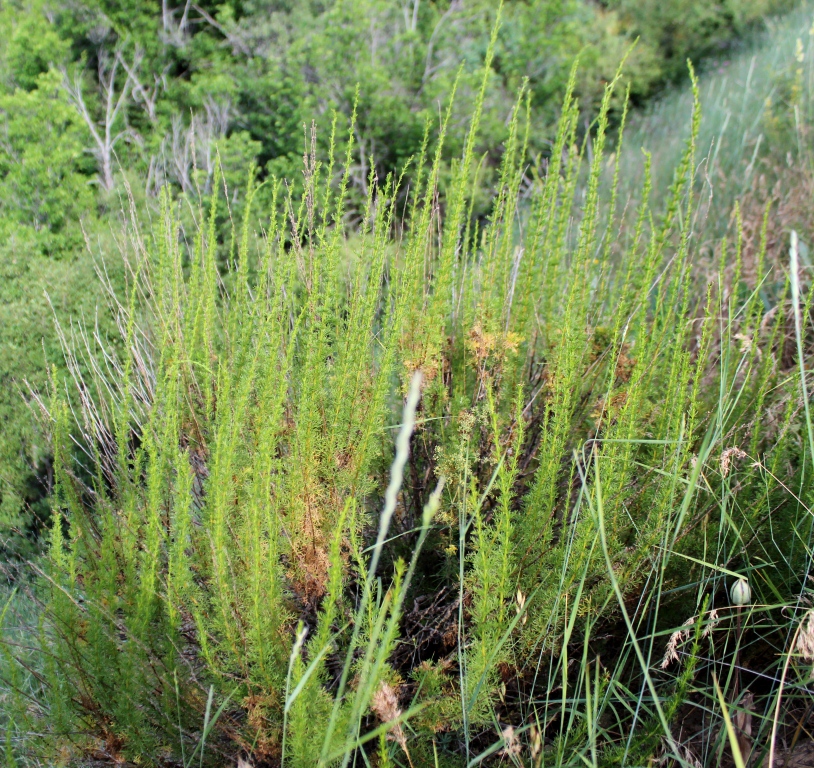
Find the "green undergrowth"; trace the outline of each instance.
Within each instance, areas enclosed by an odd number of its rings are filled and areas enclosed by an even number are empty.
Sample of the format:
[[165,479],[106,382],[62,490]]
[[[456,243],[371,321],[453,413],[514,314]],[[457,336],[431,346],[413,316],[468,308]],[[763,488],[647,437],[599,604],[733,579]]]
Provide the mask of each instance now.
[[[230,214],[217,177],[207,206],[183,212],[166,191],[150,231],[133,221],[120,240],[129,280],[117,303],[121,356],[100,337],[65,346],[72,382],[54,380],[40,402],[54,448],[55,489],[48,558],[38,567],[36,659],[9,649],[3,675],[27,673],[5,693],[6,760],[76,762],[84,758],[158,765],[226,764],[240,757],[255,765],[472,765],[510,760],[526,765],[644,765],[658,756],[688,765],[688,749],[671,730],[695,688],[700,665],[711,674],[733,669],[727,585],[744,574],[768,620],[801,594],[810,558],[810,420],[799,368],[807,358],[810,296],[805,273],[768,260],[764,243],[746,254],[739,231],[720,250],[713,270],[697,268],[693,230],[701,116],[698,92],[686,118],[691,130],[668,189],[653,190],[647,170],[634,207],[602,196],[605,175],[618,176],[622,130],[611,161],[603,153],[617,78],[610,83],[589,136],[579,142],[580,112],[569,88],[546,172],[527,189],[528,100],[519,94],[488,219],[471,217],[480,166],[475,150],[484,89],[476,102],[467,139],[442,203],[437,194],[446,121],[433,151],[412,159],[410,186],[371,174],[361,224],[350,232],[344,218],[354,127],[336,169],[305,152],[302,197],[269,181],[272,203],[264,230],[251,231],[254,172],[249,173],[244,213],[221,243],[216,222]],[[721,728],[703,744],[713,761],[726,746]],[[745,687],[723,680],[729,705],[737,707]],[[669,637],[690,616],[685,635]]]

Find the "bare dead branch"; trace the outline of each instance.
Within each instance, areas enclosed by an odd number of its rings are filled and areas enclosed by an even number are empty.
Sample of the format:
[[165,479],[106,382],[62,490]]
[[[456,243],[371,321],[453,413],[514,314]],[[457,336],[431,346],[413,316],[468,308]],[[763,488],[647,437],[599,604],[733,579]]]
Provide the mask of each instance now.
[[233,50],[247,56],[251,56],[251,50],[245,41],[239,36],[228,30],[206,11],[195,3],[192,7],[200,14],[201,18],[222,34],[233,48]]
[[128,64],[125,58],[117,50],[116,55],[117,60],[125,70],[132,85],[132,91],[137,101],[141,102],[151,122],[155,123],[157,119],[156,110],[157,101],[160,93],[166,89],[166,73],[170,67],[166,67],[161,76],[154,75],[154,83],[151,89],[147,89],[139,78],[139,70],[144,54],[140,47],[136,47],[132,64]]
[[118,53],[111,63],[110,58],[102,55],[99,56],[98,77],[100,94],[104,108],[104,116],[98,121],[92,115],[84,94],[81,73],[77,73],[70,79],[66,69],[62,68],[63,86],[70,101],[89,129],[94,145],[91,151],[96,158],[99,172],[99,182],[105,190],[111,190],[114,185],[113,170],[115,146],[121,139],[140,140],[137,135],[126,123],[123,129],[117,130],[120,115],[132,90],[132,79],[128,73],[122,88],[117,92],[117,77],[119,65],[123,60]]

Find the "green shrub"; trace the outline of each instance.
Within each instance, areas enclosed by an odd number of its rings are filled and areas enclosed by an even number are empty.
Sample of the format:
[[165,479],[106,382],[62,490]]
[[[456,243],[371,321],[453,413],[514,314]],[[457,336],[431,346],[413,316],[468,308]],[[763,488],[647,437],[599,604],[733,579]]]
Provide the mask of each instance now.
[[[82,171],[85,163],[77,118],[61,91],[59,75],[50,71],[37,76],[35,88],[0,94],[0,125],[4,139],[0,143],[0,273],[3,277],[0,286],[0,420],[0,551],[25,552],[48,517],[48,472],[50,453],[25,402],[29,398],[26,381],[38,389],[46,385],[49,363],[59,362],[63,356],[53,324],[54,310],[65,320],[87,307],[93,313],[98,284],[89,258],[74,254],[84,248],[80,220],[93,217],[94,196]],[[53,306],[49,306],[45,291],[51,296]]]
[[[117,308],[123,355],[89,337],[67,359],[79,390],[65,401],[61,382],[41,401],[53,442],[56,484],[49,559],[42,567],[42,717],[31,729],[52,734],[40,754],[60,748],[155,764],[233,759],[240,751],[259,764],[346,764],[378,750],[379,760],[466,765],[500,751],[560,765],[609,762],[656,753],[694,677],[702,628],[716,625],[703,606],[728,573],[778,559],[772,547],[799,524],[800,512],[784,488],[807,481],[796,371],[774,363],[786,343],[788,285],[774,307],[765,307],[756,286],[770,270],[763,243],[746,275],[741,236],[723,253],[710,286],[694,261],[693,221],[700,104],[692,106],[691,135],[663,204],[652,202],[648,179],[633,210],[600,195],[609,110],[618,78],[608,86],[592,135],[580,146],[572,75],[549,164],[526,205],[520,205],[530,130],[527,93],[521,94],[509,125],[497,187],[485,222],[470,216],[478,186],[477,137],[495,40],[493,36],[464,149],[438,206],[445,122],[433,153],[416,157],[404,212],[400,177],[371,177],[358,231],[349,232],[344,219],[353,154],[352,124],[337,188],[333,168],[306,156],[301,198],[273,181],[268,224],[257,238],[250,227],[258,189],[251,172],[243,215],[228,244],[218,243],[217,221],[224,211],[217,166],[208,205],[193,215],[198,228],[180,230],[178,206],[166,190],[151,234],[142,234],[137,221],[127,231],[128,287]],[[696,613],[696,648],[675,680],[654,671],[654,627],[644,627],[660,606],[668,628]],[[786,599],[800,590],[807,552],[803,547],[752,587]],[[596,656],[612,615],[626,623],[618,646]],[[807,340],[810,292],[801,311],[800,344]],[[226,275],[217,266],[224,246],[230,255]],[[639,684],[644,710],[634,716]]]
[[[349,120],[355,103],[357,112],[346,208],[357,221],[365,205],[371,156],[379,179],[401,171],[407,159],[420,153],[427,124],[437,126],[438,108],[456,84],[457,96],[447,128],[438,176],[439,194],[445,197],[466,138],[467,120],[479,92],[479,71],[496,8],[494,2],[417,2],[408,7],[392,0],[347,0],[325,3],[282,3],[271,0],[209,3],[175,8],[155,2],[9,0],[0,11],[0,236],[14,253],[4,269],[9,278],[0,298],[15,307],[11,325],[0,330],[2,348],[24,350],[4,360],[0,409],[7,424],[0,439],[0,536],[11,550],[29,549],[21,533],[38,529],[36,508],[48,486],[48,449],[32,425],[22,396],[27,380],[41,388],[53,355],[40,362],[43,339],[49,350],[59,346],[47,323],[32,330],[16,316],[42,318],[50,313],[41,291],[30,284],[32,271],[14,265],[35,264],[37,282],[60,283],[65,264],[73,262],[81,273],[91,270],[81,227],[94,243],[116,223],[125,178],[152,198],[165,182],[197,203],[198,187],[208,194],[219,149],[234,213],[241,218],[243,169],[255,160],[261,181],[284,177],[301,194],[302,125],[318,120],[317,157],[328,162],[331,115]],[[479,177],[483,192],[472,197],[472,215],[485,220],[498,174],[512,100],[526,79],[534,128],[529,134],[529,158],[539,167],[548,160],[559,108],[574,56],[582,56],[576,90],[584,115],[594,112],[625,51],[638,34],[642,39],[628,59],[627,72],[633,76],[632,98],[641,100],[684,71],[684,58],[717,51],[757,24],[762,13],[782,8],[785,3],[610,3],[603,6],[584,0],[513,0],[507,3],[485,94],[476,152],[486,154]],[[115,65],[112,96],[123,101],[109,127],[116,152],[104,165],[94,132],[105,136],[106,84]],[[69,311],[88,310],[88,320],[104,296],[94,290]],[[258,190],[257,208],[266,211],[270,205],[268,182]],[[229,242],[228,218],[222,210],[218,217],[219,237]],[[153,199],[138,205],[145,220],[158,204]],[[401,195],[412,185],[412,170],[407,168]],[[435,153],[436,129],[429,131],[429,153]],[[612,106],[615,121],[620,113],[621,93]],[[336,136],[338,154],[345,153],[344,136]],[[87,115],[80,112],[78,98],[77,83]],[[37,360],[38,376],[25,361]]]
[[711,54],[718,56],[730,49],[752,26],[762,23],[769,15],[793,9],[796,3],[785,0],[643,0],[603,0],[602,4],[616,12],[629,34],[641,36],[644,45],[655,49],[657,65],[650,77],[655,84],[665,81],[674,81],[685,76],[685,63],[688,57],[697,60]]

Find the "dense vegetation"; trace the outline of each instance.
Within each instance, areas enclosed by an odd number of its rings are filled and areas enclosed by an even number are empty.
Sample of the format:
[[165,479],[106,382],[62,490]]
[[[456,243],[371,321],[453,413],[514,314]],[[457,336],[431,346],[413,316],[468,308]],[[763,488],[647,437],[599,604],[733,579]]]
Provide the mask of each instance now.
[[[123,286],[120,266],[111,255],[126,179],[144,217],[164,184],[192,200],[210,191],[217,151],[237,215],[248,163],[257,163],[259,179],[284,178],[300,190],[304,126],[317,122],[317,157],[325,161],[334,111],[346,122],[356,106],[349,188],[351,212],[358,216],[366,195],[371,157],[380,180],[419,153],[429,120],[431,149],[436,140],[439,115],[457,81],[457,94],[445,141],[439,185],[446,187],[451,159],[460,156],[495,10],[493,2],[362,0],[323,3],[270,0],[188,3],[23,0],[4,0],[0,5],[0,223],[2,258],[0,354],[0,535],[5,551],[28,553],[43,524],[51,481],[51,455],[25,404],[29,384],[41,389],[50,366],[64,367],[51,317],[82,319],[105,335],[114,330],[110,313],[97,312],[101,295],[85,240],[103,259],[113,285]],[[517,90],[526,79],[534,128],[529,134],[530,156],[546,158],[572,60],[581,54],[577,91],[585,115],[591,114],[629,43],[641,36],[625,70],[633,76],[633,97],[641,101],[664,83],[686,74],[685,59],[721,51],[767,13],[791,4],[785,0],[685,0],[665,3],[591,2],[584,0],[530,0],[507,3],[486,90],[476,151],[489,153],[482,172],[486,190],[493,181]],[[268,211],[270,184],[259,189],[256,211]],[[477,199],[475,213],[486,215],[489,195]]]
[[[686,69],[685,56],[718,52],[770,8],[753,3],[586,3],[561,1],[477,5],[397,3],[162,5],[4,5],[3,209],[6,372],[3,505],[9,564],[28,557],[1,612],[3,754],[8,764],[313,765],[737,765],[795,751],[809,717],[814,618],[809,608],[814,442],[807,371],[812,355],[811,232],[814,25],[807,9],[781,23],[760,49],[701,84],[692,73],[688,92],[637,116],[629,108]],[[643,36],[623,63],[628,41]]]

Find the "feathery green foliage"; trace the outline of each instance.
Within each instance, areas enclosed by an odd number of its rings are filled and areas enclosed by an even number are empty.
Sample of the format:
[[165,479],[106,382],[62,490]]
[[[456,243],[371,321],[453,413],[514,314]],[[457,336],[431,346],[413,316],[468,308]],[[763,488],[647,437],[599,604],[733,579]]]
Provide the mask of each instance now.
[[[346,121],[357,104],[346,204],[357,220],[364,207],[371,163],[380,179],[400,171],[410,157],[419,155],[425,135],[434,154],[436,131],[425,132],[456,82],[458,94],[447,126],[438,178],[442,198],[466,137],[466,119],[480,93],[480,68],[496,9],[490,0],[337,0],[293,3],[276,0],[203,0],[193,3],[88,0],[7,0],[0,8],[0,222],[4,276],[0,304],[13,307],[0,326],[3,389],[0,393],[0,542],[6,555],[26,556],[37,549],[51,487],[51,450],[30,416],[25,396],[29,385],[41,390],[52,364],[65,374],[52,324],[41,319],[52,314],[41,283],[52,299],[69,285],[70,300],[55,308],[62,322],[81,316],[90,325],[95,324],[94,307],[106,301],[97,281],[81,278],[86,290],[74,289],[69,275],[93,270],[87,247],[111,253],[108,232],[119,228],[120,201],[133,193],[142,220],[157,214],[159,190],[165,185],[193,200],[210,192],[219,156],[233,212],[242,217],[245,169],[254,161],[260,182],[255,211],[268,210],[273,177],[285,178],[301,193],[302,125],[318,121],[316,157],[328,163],[331,114],[335,111]],[[683,62],[734,44],[763,23],[763,15],[787,10],[793,0],[711,3],[701,0],[638,4],[584,0],[508,0],[495,47],[494,69],[487,81],[475,154],[485,153],[479,176],[483,189],[469,201],[475,216],[485,218],[507,134],[506,118],[518,87],[526,83],[534,129],[528,133],[530,159],[546,158],[574,55],[583,58],[576,87],[584,116],[593,112],[627,47],[640,38],[628,61],[634,103],[644,100],[685,70]],[[222,209],[217,220],[220,239],[230,226]],[[102,335],[111,330],[105,315],[99,318]],[[412,183],[412,166],[407,168],[404,187]]]
[[[126,232],[127,285],[116,306],[123,354],[94,338],[66,349],[73,391],[56,379],[41,403],[54,446],[55,490],[48,561],[42,567],[38,712],[32,715],[20,686],[11,686],[9,713],[23,712],[50,736],[38,746],[44,758],[63,749],[149,763],[225,762],[242,753],[257,764],[307,766],[369,762],[465,765],[527,753],[534,765],[641,764],[659,752],[685,760],[670,730],[699,670],[700,647],[714,638],[724,576],[747,572],[768,613],[802,593],[809,556],[810,446],[806,448],[807,401],[799,367],[781,365],[792,297],[800,367],[808,349],[811,292],[794,273],[770,307],[760,286],[780,265],[767,262],[765,237],[748,265],[740,227],[712,271],[697,259],[694,235],[701,108],[695,75],[689,137],[663,201],[652,191],[648,172],[634,207],[603,191],[607,175],[618,181],[624,116],[614,162],[607,163],[608,122],[621,74],[609,82],[591,130],[581,140],[573,70],[546,173],[528,188],[529,96],[521,90],[508,127],[495,194],[485,221],[471,215],[479,188],[478,132],[499,29],[495,25],[461,156],[438,200],[450,107],[432,151],[426,137],[405,188],[402,176],[370,177],[357,231],[346,224],[355,127],[329,141],[346,149],[339,170],[319,162],[314,137],[305,156],[301,194],[272,179],[261,196],[252,168],[239,221],[215,164],[209,197],[185,212],[166,189],[152,231],[144,232],[135,212]],[[669,642],[694,641],[675,680],[658,668],[660,638],[691,614],[694,629]],[[264,229],[255,234],[253,204],[270,199]],[[602,647],[611,621],[623,622],[620,645]]]

